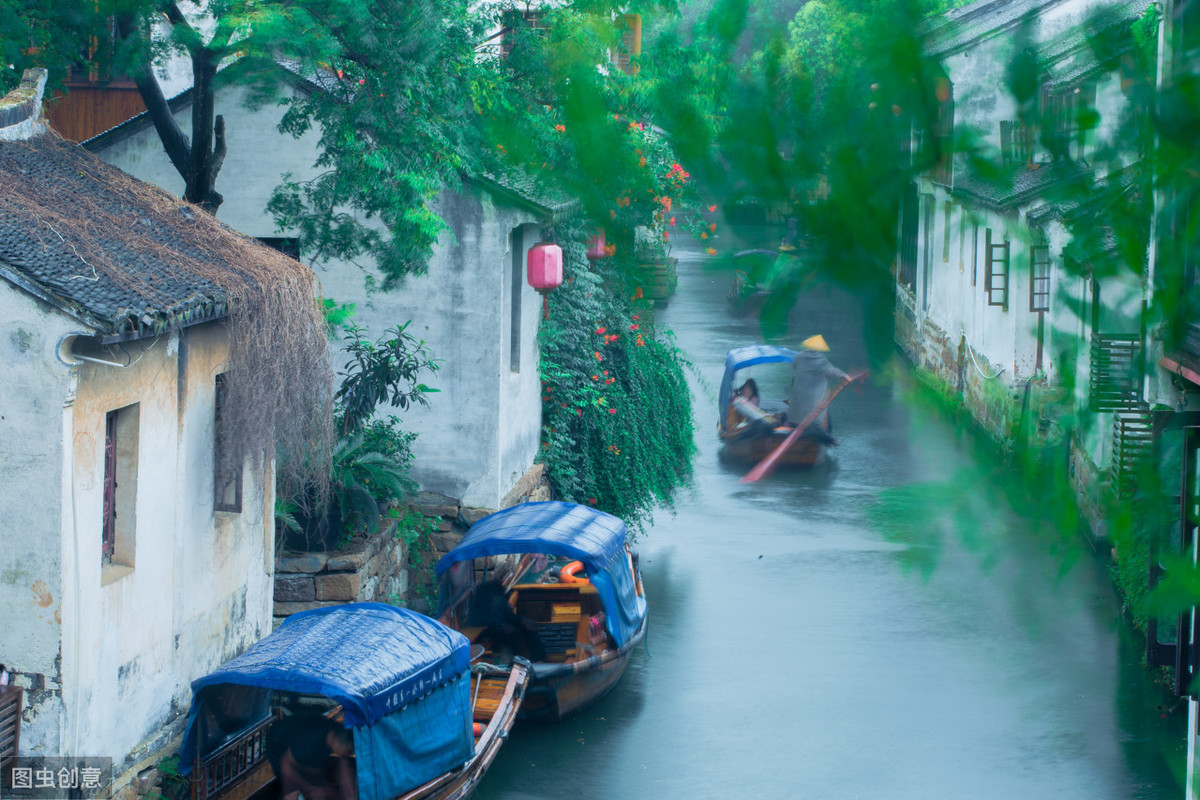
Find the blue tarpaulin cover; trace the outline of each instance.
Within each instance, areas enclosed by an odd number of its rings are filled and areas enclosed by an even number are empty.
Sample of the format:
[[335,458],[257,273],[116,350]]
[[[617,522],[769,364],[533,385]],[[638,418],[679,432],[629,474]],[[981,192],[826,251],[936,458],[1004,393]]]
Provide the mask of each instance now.
[[[343,706],[346,726],[355,728],[355,743],[371,750],[375,765],[383,770],[367,778],[359,763],[360,779],[379,791],[359,793],[364,800],[385,800],[465,762],[473,753],[468,682],[470,655],[466,637],[431,618],[412,611],[375,603],[360,603],[311,610],[288,617],[280,628],[216,671],[192,682],[194,699],[183,744],[184,762],[189,769],[195,752],[195,727],[207,687],[229,684],[323,696]],[[369,745],[379,739],[371,726],[412,706],[421,706],[427,727],[416,733],[423,742],[410,750],[419,756],[415,763],[400,750]],[[394,785],[394,779],[403,779],[408,785]],[[384,741],[401,736],[394,730]]]
[[637,595],[625,550],[626,525],[618,517],[580,505],[558,501],[520,504],[484,517],[474,524],[459,545],[437,562],[436,572],[440,577],[455,563],[480,557],[522,553],[541,553],[575,559],[584,563],[589,579],[597,591],[606,612],[606,627],[619,647],[639,628],[646,614],[646,599]]
[[764,363],[791,363],[798,352],[787,348],[765,345],[752,345],[727,351],[724,374],[719,389],[719,416],[718,425],[723,427],[732,398],[732,384],[734,374],[739,370]]

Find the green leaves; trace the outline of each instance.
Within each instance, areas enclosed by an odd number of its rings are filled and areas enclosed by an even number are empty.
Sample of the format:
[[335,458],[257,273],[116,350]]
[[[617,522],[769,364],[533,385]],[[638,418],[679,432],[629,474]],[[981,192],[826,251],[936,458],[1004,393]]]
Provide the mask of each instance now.
[[564,249],[565,282],[550,299],[550,317],[542,326],[539,342],[541,352],[543,423],[541,456],[557,496],[621,516],[633,530],[644,530],[657,506],[673,508],[673,491],[691,480],[694,449],[690,394],[683,372],[687,364],[668,333],[658,330],[651,321],[652,309],[646,300],[630,300],[624,280],[639,271],[635,262],[619,266],[609,259],[592,269],[584,254],[584,234],[580,227],[558,231],[558,241]]

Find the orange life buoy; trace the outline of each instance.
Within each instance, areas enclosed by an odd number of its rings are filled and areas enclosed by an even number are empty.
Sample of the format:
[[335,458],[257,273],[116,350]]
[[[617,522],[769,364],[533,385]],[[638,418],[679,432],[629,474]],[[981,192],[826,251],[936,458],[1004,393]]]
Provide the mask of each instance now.
[[580,576],[576,574],[584,569],[584,564],[580,561],[572,561],[562,567],[559,574],[559,579],[561,583],[572,584],[587,584],[591,582],[585,577]]

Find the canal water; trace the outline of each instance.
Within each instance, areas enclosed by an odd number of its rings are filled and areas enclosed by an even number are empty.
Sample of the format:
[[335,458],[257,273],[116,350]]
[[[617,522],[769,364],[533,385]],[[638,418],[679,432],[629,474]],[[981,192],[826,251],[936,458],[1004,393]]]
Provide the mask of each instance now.
[[[725,298],[730,276],[710,270],[698,248],[679,249],[679,291],[659,317],[696,365],[691,378],[699,447],[694,490],[681,496],[677,515],[661,513],[638,544],[650,612],[649,634],[618,686],[603,700],[560,724],[518,726],[480,787],[478,800],[549,798],[910,798],[1085,799],[1180,798],[1186,716],[1139,665],[1139,644],[1126,628],[1104,567],[1081,539],[1070,534],[1050,545],[999,498],[996,467],[963,434],[896,383],[882,378],[843,392],[833,404],[837,447],[829,464],[806,473],[779,473],[757,484],[739,484],[744,467],[723,463],[716,440],[716,394],[727,349],[762,340],[756,321],[732,317]],[[832,346],[831,360],[846,371],[867,366],[859,305],[845,293],[817,288],[800,299],[786,344],[820,332]],[[878,502],[882,496],[906,511],[903,526]],[[763,402],[778,394],[767,386]]]

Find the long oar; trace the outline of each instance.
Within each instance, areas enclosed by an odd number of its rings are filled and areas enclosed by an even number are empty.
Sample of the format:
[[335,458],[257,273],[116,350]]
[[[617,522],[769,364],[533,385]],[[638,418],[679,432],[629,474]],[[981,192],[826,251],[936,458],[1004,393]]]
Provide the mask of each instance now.
[[754,482],[766,476],[773,468],[778,459],[828,406],[840,391],[854,382],[865,378],[868,373],[865,369],[853,373],[846,377],[836,388],[832,389],[822,403],[812,410],[781,443],[756,466],[742,478],[740,482],[747,483]]

